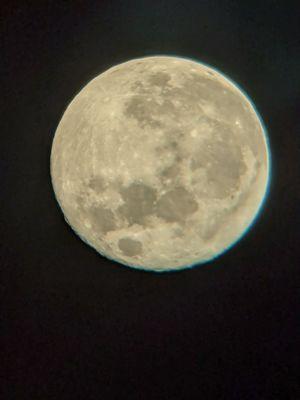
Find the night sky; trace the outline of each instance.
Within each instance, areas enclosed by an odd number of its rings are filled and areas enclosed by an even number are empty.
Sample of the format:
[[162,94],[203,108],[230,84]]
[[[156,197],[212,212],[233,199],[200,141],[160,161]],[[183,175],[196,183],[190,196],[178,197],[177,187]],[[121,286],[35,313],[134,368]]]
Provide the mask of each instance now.
[[[298,113],[300,108],[300,37],[296,1],[125,1],[106,1],[47,1],[7,2],[0,8],[1,90],[0,183],[0,286],[1,327],[0,388],[4,400],[17,399],[117,399],[205,399],[256,400],[276,399],[298,400],[300,396],[299,371],[299,329],[300,251],[300,126]],[[151,55],[176,55],[201,61],[218,69],[236,82],[251,98],[262,118],[268,133],[272,158],[272,170],[269,195],[255,224],[236,246],[214,261],[189,270],[164,274],[157,274],[130,269],[100,256],[77,237],[66,223],[55,199],[50,180],[50,151],[54,133],[67,105],[87,82],[111,66],[134,58]]]

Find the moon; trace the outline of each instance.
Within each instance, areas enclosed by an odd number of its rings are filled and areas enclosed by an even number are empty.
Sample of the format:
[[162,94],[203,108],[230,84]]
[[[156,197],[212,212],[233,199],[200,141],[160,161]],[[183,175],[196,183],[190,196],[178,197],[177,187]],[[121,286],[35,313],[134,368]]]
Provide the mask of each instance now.
[[56,198],[67,222],[81,238],[103,256],[130,267],[158,272],[182,269],[198,265],[216,258],[237,243],[255,221],[267,193],[270,168],[270,156],[267,135],[260,117],[251,101],[235,83],[217,70],[194,60],[170,56],[151,56],[131,60],[109,68],[88,83],[72,100],[59,123],[53,140],[50,162],[51,178]]

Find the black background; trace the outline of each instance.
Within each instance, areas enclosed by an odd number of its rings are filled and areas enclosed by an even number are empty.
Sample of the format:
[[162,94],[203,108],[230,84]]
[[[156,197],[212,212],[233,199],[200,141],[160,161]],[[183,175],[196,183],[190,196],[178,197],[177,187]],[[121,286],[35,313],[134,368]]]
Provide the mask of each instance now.
[[[1,161],[0,233],[1,255],[1,358],[3,399],[201,399],[300,399],[300,386],[297,382],[299,347],[299,331],[296,323],[299,319],[299,207],[299,119],[299,35],[296,2],[280,1],[124,1],[48,1],[9,2],[1,6]],[[80,240],[65,222],[53,195],[49,172],[49,156],[54,133],[67,104],[88,81],[111,66],[129,59],[154,54],[178,55],[205,62],[219,69],[237,82],[253,100],[268,130],[272,157],[272,179],[268,198],[256,224],[236,246],[217,260],[194,269],[162,275],[133,270],[104,259]]]

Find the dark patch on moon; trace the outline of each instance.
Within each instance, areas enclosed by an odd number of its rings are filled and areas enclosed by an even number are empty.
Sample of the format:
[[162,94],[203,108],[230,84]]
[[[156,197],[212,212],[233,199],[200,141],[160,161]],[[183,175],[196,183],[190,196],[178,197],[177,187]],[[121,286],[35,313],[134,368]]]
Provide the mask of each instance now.
[[190,164],[189,164],[191,171],[196,171],[194,170],[198,169],[204,165],[202,164],[200,158],[199,160],[197,159],[193,158],[190,160]]
[[117,211],[122,217],[128,221],[130,225],[135,224],[143,224],[145,221],[145,217],[146,217],[154,213],[157,194],[155,189],[145,184],[136,182],[127,187],[121,189],[120,193],[125,203],[119,207]]
[[161,71],[162,72],[157,72],[153,74],[152,73],[148,79],[148,80],[151,85],[162,87],[167,85],[171,78],[169,74],[166,73]]
[[180,173],[180,168],[178,165],[174,164],[171,165],[171,166],[164,169],[161,173],[161,177],[168,179],[172,179],[174,180]]
[[117,227],[115,218],[113,212],[109,209],[105,208],[101,206],[96,206],[88,209],[87,212],[89,219],[90,222],[95,230],[105,234],[110,231],[115,230]]
[[93,177],[89,180],[88,186],[93,190],[98,193],[99,193],[105,190],[106,186],[107,186],[105,181],[103,177],[99,175],[97,175]]
[[216,142],[209,148],[207,152],[210,162],[207,168],[207,173],[208,181],[213,183],[216,197],[221,198],[227,197],[238,186],[241,174],[245,172],[246,166],[242,158],[241,152],[238,146],[234,147],[229,145],[223,141],[221,142]]
[[178,145],[178,143],[174,140],[172,141],[170,141],[169,146],[171,149],[177,149]]
[[124,115],[130,118],[134,118],[138,122],[141,127],[149,126],[153,128],[159,128],[163,126],[159,120],[154,117],[155,114],[158,110],[160,106],[153,98],[147,99],[147,96],[143,95],[133,95],[125,104],[125,108]]
[[[153,128],[160,128],[165,125],[161,122],[161,116],[174,116],[174,120],[178,118],[178,111],[172,101],[173,97],[169,91],[173,88],[167,84],[171,78],[168,73],[160,72],[148,75],[148,84],[146,85],[139,81],[134,82],[131,87],[135,94],[125,103],[124,113],[127,117],[135,119],[141,127],[149,126]],[[158,87],[162,89],[163,96],[155,92],[154,88]]]
[[135,82],[131,84],[130,89],[132,89],[133,92],[139,94],[145,94],[146,92],[143,82],[137,80],[136,82],[135,80]]
[[162,195],[157,203],[157,208],[156,212],[157,216],[163,219],[168,222],[183,222],[185,218],[194,213],[198,208],[198,204],[194,198],[195,197],[182,186],[178,186]]
[[141,242],[128,237],[123,238],[119,239],[118,244],[119,249],[121,250],[124,255],[129,256],[134,256],[138,255],[142,253],[142,244]]
[[179,228],[175,228],[173,232],[173,237],[176,238],[184,238],[184,232],[180,226]]
[[160,105],[159,110],[159,114],[162,114],[168,116],[176,116],[178,112],[178,111],[171,100],[169,99],[164,99],[162,104]]
[[241,176],[246,170],[246,165],[243,159],[241,147],[234,141],[234,137],[224,129],[221,138],[217,138],[213,133],[209,139],[205,139],[195,152],[190,162],[190,168],[192,172],[199,168],[203,168],[207,176],[209,187],[204,189],[204,194],[210,197],[215,197],[221,199],[230,195],[238,186]]

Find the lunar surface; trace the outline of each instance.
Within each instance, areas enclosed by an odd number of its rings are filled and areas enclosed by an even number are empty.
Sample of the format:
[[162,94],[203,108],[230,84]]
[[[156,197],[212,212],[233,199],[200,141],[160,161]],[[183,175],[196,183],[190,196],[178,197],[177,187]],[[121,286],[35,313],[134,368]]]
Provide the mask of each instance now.
[[203,263],[220,255],[238,241],[256,219],[267,191],[270,165],[268,142],[261,120],[249,98],[230,80],[218,71],[200,63],[187,59],[165,56],[154,56],[136,59],[114,66],[90,81],[73,100],[67,108],[60,122],[54,137],[51,154],[51,176],[56,198],[68,223],[81,238],[103,256],[128,266],[153,271],[166,271],[185,268]]

